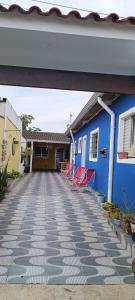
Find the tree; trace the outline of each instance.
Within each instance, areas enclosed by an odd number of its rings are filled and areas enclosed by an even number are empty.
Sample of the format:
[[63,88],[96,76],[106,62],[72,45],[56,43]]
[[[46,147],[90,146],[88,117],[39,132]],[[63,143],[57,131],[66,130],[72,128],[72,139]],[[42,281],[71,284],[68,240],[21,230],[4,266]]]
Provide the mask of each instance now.
[[41,131],[41,129],[36,127],[29,127],[29,126],[35,118],[33,116],[25,114],[22,114],[20,117],[20,118],[22,122],[22,130],[25,131],[29,131],[33,132],[37,131]]
[[28,131],[33,132],[37,132],[42,131],[40,128],[36,127],[28,127]]

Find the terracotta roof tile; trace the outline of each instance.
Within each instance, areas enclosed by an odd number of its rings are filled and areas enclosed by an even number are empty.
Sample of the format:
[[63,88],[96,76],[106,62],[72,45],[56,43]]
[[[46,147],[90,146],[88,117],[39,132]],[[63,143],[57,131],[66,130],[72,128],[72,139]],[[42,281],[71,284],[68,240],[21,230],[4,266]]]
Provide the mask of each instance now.
[[26,10],[19,6],[20,5],[13,4],[7,8],[2,5],[0,5],[0,12],[3,13],[12,13],[17,12],[23,15],[30,15],[34,13],[36,13],[41,16],[47,17],[55,14],[57,16],[63,18],[67,18],[71,16],[75,17],[76,19],[85,20],[92,19],[96,22],[101,22],[110,21],[113,23],[120,24],[124,24],[128,23],[132,25],[135,25],[135,17],[131,16],[130,16],[126,18],[120,18],[118,14],[114,13],[112,13],[104,17],[101,17],[98,13],[94,12],[92,12],[85,16],[81,16],[81,14],[77,11],[73,10],[66,14],[62,13],[60,9],[54,7],[50,9],[51,10],[45,12],[40,8],[37,6],[33,6]]
[[27,131],[23,132],[23,137],[27,140],[40,140],[44,141],[43,140],[52,142],[65,143],[70,143],[70,141],[67,137],[65,133],[61,133],[47,132],[32,132]]

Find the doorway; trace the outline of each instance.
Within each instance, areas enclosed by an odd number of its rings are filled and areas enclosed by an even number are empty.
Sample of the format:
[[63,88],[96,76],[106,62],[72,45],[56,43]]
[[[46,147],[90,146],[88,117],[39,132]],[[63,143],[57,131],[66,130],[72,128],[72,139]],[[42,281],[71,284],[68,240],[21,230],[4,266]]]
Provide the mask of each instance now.
[[55,162],[56,170],[59,171],[60,171],[61,167],[61,162],[63,162],[64,150],[63,148],[56,148]]

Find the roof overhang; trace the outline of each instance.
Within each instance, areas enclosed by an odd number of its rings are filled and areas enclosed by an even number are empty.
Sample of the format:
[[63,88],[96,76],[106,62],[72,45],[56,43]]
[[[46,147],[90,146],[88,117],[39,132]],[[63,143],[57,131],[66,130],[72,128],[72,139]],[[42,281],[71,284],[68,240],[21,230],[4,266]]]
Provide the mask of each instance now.
[[[102,19],[98,14],[91,14],[85,18],[81,18],[78,12],[72,12],[65,16],[57,9],[52,9],[49,13],[44,13],[38,8],[32,8],[28,11],[23,11],[19,6],[15,5],[7,9],[0,7],[0,38],[1,42],[0,53],[0,65],[2,66],[39,69],[79,72],[99,74],[109,74],[127,76],[135,76],[135,19],[131,18],[120,20],[117,15],[112,15]],[[107,90],[107,81],[106,83],[106,92]]]
[[75,133],[87,124],[91,120],[103,110],[103,108],[99,105],[98,101],[98,97],[101,97],[104,102],[108,105],[111,105],[113,101],[114,101],[121,95],[116,94],[112,94],[94,93],[90,99],[87,103],[74,121],[71,125],[67,130],[66,132],[67,136],[70,136],[70,131],[71,129],[73,133]]
[[51,140],[46,140],[32,139],[26,139],[26,138],[24,139],[28,142],[34,142],[32,143],[36,142],[34,143],[40,143],[41,141],[41,143],[56,144],[65,144],[69,145],[70,144],[70,140],[69,142],[64,141],[60,141],[54,140],[55,141]]

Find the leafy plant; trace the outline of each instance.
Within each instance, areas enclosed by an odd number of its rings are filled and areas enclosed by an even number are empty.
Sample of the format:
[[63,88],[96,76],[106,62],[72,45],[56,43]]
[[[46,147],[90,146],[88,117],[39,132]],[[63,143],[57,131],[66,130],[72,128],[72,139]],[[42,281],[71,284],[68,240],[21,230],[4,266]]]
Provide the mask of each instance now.
[[133,201],[130,205],[129,202],[129,201],[125,190],[123,188],[122,190],[123,197],[124,209],[124,213],[123,214],[126,219],[129,219],[131,217],[132,213],[132,209],[134,205],[134,203]]
[[117,211],[112,212],[111,218],[112,220],[117,219],[115,220],[120,220],[121,214],[119,213],[121,212],[117,210]]
[[112,203],[110,202],[104,202],[103,204],[103,208],[106,209],[110,208],[111,206],[112,208]]
[[4,170],[0,169],[0,195],[4,195],[8,190],[8,179],[7,172],[7,168],[6,166]]
[[18,171],[12,170],[12,172],[8,172],[7,177],[8,175],[8,178],[16,179],[21,177],[21,175]]

